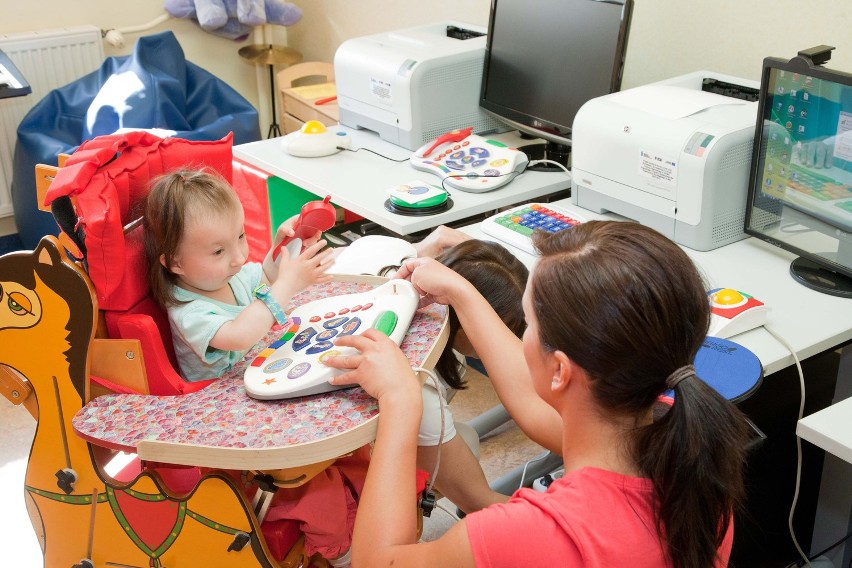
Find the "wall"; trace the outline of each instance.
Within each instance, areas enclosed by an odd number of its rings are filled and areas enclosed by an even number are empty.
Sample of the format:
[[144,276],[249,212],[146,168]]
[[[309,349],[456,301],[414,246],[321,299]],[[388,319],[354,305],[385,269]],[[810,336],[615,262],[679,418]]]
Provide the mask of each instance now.
[[[622,87],[627,88],[701,69],[758,80],[763,56],[792,57],[801,49],[823,44],[836,46],[829,67],[852,72],[852,3],[848,0],[717,0],[704,2],[677,0],[636,0]],[[435,0],[427,3],[380,0],[294,0],[304,12],[303,20],[288,28],[272,26],[273,42],[298,48],[308,60],[332,61],[337,46],[345,39],[447,19],[486,25],[491,0]],[[141,26],[164,13],[162,0],[88,0],[71,4],[64,0],[0,0],[0,35],[90,23],[103,29]],[[188,59],[225,80],[259,109],[261,132],[265,133],[270,123],[268,72],[244,61],[237,54],[238,48],[263,39],[260,35],[240,43],[207,33],[190,21],[172,19],[144,33],[173,29]],[[140,33],[126,35],[127,43],[121,50],[105,45],[106,55],[128,54]]]
[[[622,87],[631,87],[700,69],[706,69],[757,80],[763,56],[792,57],[798,50],[820,44],[836,46],[830,66],[852,72],[852,41],[848,32],[852,25],[852,3],[847,0],[748,0],[716,0],[712,2],[673,0],[636,0]],[[288,28],[276,27],[274,42],[298,48],[307,59],[331,61],[338,44],[349,38],[446,19],[451,19],[483,25],[487,24],[490,0],[434,0],[428,3],[392,2],[385,0],[295,0],[304,12],[303,20]],[[61,27],[67,25],[92,24],[103,29],[129,27],[147,23],[163,13],[162,2],[158,0],[127,2],[96,0],[75,3],[72,10],[66,0],[40,0],[33,2],[0,0],[0,34]],[[253,43],[253,39],[238,43],[205,32],[192,22],[172,19],[145,34],[172,28],[186,52],[187,58],[228,82],[261,111],[261,131],[269,124],[266,74],[240,58],[236,53],[240,47]],[[127,54],[138,34],[127,34],[127,45],[122,49],[105,46],[107,55]],[[56,19],[46,19],[45,14],[63,14]]]

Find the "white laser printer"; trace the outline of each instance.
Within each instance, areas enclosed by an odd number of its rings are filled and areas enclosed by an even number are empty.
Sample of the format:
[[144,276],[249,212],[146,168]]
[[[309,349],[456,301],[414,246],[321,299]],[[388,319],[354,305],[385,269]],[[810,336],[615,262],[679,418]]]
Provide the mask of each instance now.
[[743,239],[749,174],[757,110],[758,82],[707,71],[696,72],[592,99],[581,107],[574,120],[572,130],[572,203],[599,213],[608,211],[630,218],[656,229],[678,243],[696,250],[706,251]]
[[487,32],[484,27],[453,21],[444,22],[356,38],[342,42],[334,57],[335,78],[340,121],[344,126],[375,131],[385,141],[413,150],[449,131],[472,126],[474,134],[508,129],[480,109],[479,105]]

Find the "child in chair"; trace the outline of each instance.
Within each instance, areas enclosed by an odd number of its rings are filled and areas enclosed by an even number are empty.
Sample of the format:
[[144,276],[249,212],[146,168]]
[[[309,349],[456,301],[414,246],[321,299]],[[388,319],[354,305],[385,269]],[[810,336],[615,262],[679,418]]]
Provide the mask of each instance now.
[[[147,194],[143,218],[145,250],[152,296],[167,310],[182,374],[186,380],[196,381],[220,376],[242,358],[248,350],[264,337],[275,323],[283,325],[287,319],[283,309],[292,296],[313,283],[327,280],[325,273],[331,251],[317,235],[303,243],[306,247],[298,257],[292,258],[283,250],[276,265],[272,258],[274,249],[287,236],[292,236],[294,217],[285,222],[277,231],[274,245],[262,263],[247,262],[248,246],[245,235],[243,207],[227,181],[211,171],[184,170],[161,176]],[[305,536],[305,550],[308,556],[318,552],[335,566],[347,566],[357,498],[363,483],[369,447],[365,446],[352,457],[340,460],[295,490],[278,490],[265,520],[289,519],[298,521]]]
[[[244,228],[244,211],[236,195],[224,179],[207,171],[180,171],[158,178],[147,196],[144,215],[145,247],[152,296],[167,310],[182,375],[187,381],[197,381],[219,376],[232,367],[254,345],[267,334],[273,323],[285,324],[286,317],[282,309],[293,295],[310,285],[328,279],[324,272],[331,250],[321,251],[326,242],[314,238],[298,257],[290,259],[286,253],[279,255],[280,262],[277,266],[272,260],[273,247],[262,263],[247,262],[248,248]],[[292,234],[292,220],[287,220],[279,230],[275,240],[276,246],[287,233]]]

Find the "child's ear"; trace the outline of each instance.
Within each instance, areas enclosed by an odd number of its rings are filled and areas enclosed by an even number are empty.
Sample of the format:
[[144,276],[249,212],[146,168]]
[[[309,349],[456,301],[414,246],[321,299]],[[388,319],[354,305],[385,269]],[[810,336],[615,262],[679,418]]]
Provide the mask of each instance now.
[[166,261],[165,255],[161,254],[159,258],[160,264],[168,271],[173,273],[180,274],[181,273],[180,264],[177,260],[173,261],[171,268]]

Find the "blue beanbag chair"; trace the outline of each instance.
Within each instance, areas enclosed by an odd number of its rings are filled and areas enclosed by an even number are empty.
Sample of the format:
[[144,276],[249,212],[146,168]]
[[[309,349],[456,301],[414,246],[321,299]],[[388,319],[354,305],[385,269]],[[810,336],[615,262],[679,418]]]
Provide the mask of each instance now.
[[185,59],[184,52],[171,31],[139,38],[132,55],[107,58],[100,69],[48,94],[30,110],[18,127],[11,190],[16,223],[24,248],[34,249],[43,235],[59,233],[52,214],[38,210],[34,170],[36,163],[55,164],[59,153],[72,153],[83,141],[124,128],[157,128],[176,131],[175,136],[189,140],[219,140],[232,131],[235,145],[261,139],[256,109],[235,90],[210,73]]

